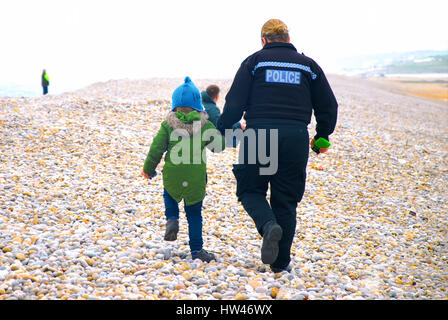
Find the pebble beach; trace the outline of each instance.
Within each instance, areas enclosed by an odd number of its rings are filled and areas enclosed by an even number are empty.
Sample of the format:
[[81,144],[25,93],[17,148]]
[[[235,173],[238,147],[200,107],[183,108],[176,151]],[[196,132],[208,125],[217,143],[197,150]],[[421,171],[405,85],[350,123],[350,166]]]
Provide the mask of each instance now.
[[[91,299],[200,300],[299,300],[448,299],[448,103],[411,96],[388,89],[386,85],[363,79],[338,76],[328,76],[339,104],[338,124],[330,139],[333,144],[328,153],[317,156],[310,153],[305,194],[297,210],[297,227],[292,249],[292,271],[275,274],[260,259],[261,239],[252,221],[236,198],[232,164],[237,162],[237,149],[230,148],[219,154],[208,153],[208,185],[202,213],[204,248],[217,256],[217,261],[206,263],[191,258],[188,243],[188,227],[182,204],[178,239],[173,242],[163,241],[165,222],[161,174],[151,181],[139,176],[152,140],[170,108],[171,93],[184,79],[113,80],[94,84],[77,91],[53,95],[32,98],[0,97],[0,300],[18,299],[37,300]],[[223,90],[218,105],[221,109],[232,80],[192,79],[200,91],[213,82]],[[308,127],[311,137],[315,134],[315,119]]]

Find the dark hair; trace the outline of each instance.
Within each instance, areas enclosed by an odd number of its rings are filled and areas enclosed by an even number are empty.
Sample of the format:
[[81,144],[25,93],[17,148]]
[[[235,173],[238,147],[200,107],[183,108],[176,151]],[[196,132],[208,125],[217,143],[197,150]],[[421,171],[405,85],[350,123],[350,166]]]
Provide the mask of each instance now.
[[272,42],[285,42],[288,40],[289,34],[287,33],[284,33],[280,34],[267,34],[263,36],[269,41]]
[[220,90],[218,86],[216,85],[211,85],[207,87],[206,90],[207,93],[211,99],[215,99],[218,94],[219,94]]

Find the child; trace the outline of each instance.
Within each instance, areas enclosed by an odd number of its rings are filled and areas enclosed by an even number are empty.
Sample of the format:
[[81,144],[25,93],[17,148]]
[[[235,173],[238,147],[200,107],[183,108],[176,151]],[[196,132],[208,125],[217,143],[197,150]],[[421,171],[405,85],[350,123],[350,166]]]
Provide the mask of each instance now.
[[[189,242],[192,258],[208,262],[216,260],[214,254],[203,249],[202,230],[202,218],[201,214],[202,202],[205,196],[206,182],[207,177],[205,160],[202,156],[205,152],[204,148],[208,147],[212,152],[221,152],[225,147],[225,140],[218,132],[213,124],[209,121],[202,104],[200,93],[189,77],[186,77],[184,83],[173,92],[172,99],[172,108],[153,141],[145,161],[142,175],[146,178],[150,179],[156,175],[155,170],[163,155],[166,152],[163,174],[165,213],[167,220],[164,239],[168,241],[177,240],[179,212],[178,203],[184,198],[185,209],[188,222]],[[179,162],[179,157],[185,160]]]

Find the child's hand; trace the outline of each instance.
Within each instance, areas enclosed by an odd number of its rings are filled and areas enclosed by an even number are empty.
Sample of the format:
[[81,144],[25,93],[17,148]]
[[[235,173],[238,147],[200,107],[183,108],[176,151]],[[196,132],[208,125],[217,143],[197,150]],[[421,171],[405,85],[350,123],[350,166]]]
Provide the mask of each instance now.
[[150,176],[143,171],[142,170],[141,174],[144,178],[149,179],[150,179]]
[[151,179],[155,177],[156,175],[157,177],[157,172],[155,171],[150,175],[149,175],[142,171],[141,174],[144,178],[149,179]]

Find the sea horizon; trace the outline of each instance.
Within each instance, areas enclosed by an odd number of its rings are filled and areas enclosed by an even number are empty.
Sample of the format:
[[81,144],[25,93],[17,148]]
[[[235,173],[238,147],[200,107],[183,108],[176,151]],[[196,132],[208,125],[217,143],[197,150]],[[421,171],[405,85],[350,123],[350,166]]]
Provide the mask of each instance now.
[[[0,83],[0,97],[37,97],[43,95],[41,84],[22,84],[13,82],[11,83]],[[55,86],[49,86],[49,94],[59,94],[72,92],[89,86],[98,83],[116,80],[135,80],[156,79],[162,77],[149,77],[145,78],[126,78],[118,79],[100,80],[87,83],[81,85],[77,84],[65,83],[63,85]],[[384,78],[407,78],[430,79],[448,79],[448,73],[401,73],[399,74],[385,74]],[[363,73],[343,72],[330,72],[328,75],[356,77],[366,77],[361,74]],[[371,76],[367,76],[367,78],[377,78],[379,75],[373,75]],[[215,79],[208,77],[198,78],[196,79]],[[174,79],[183,77],[163,77],[169,79],[170,78]],[[231,79],[230,77],[225,79]]]

